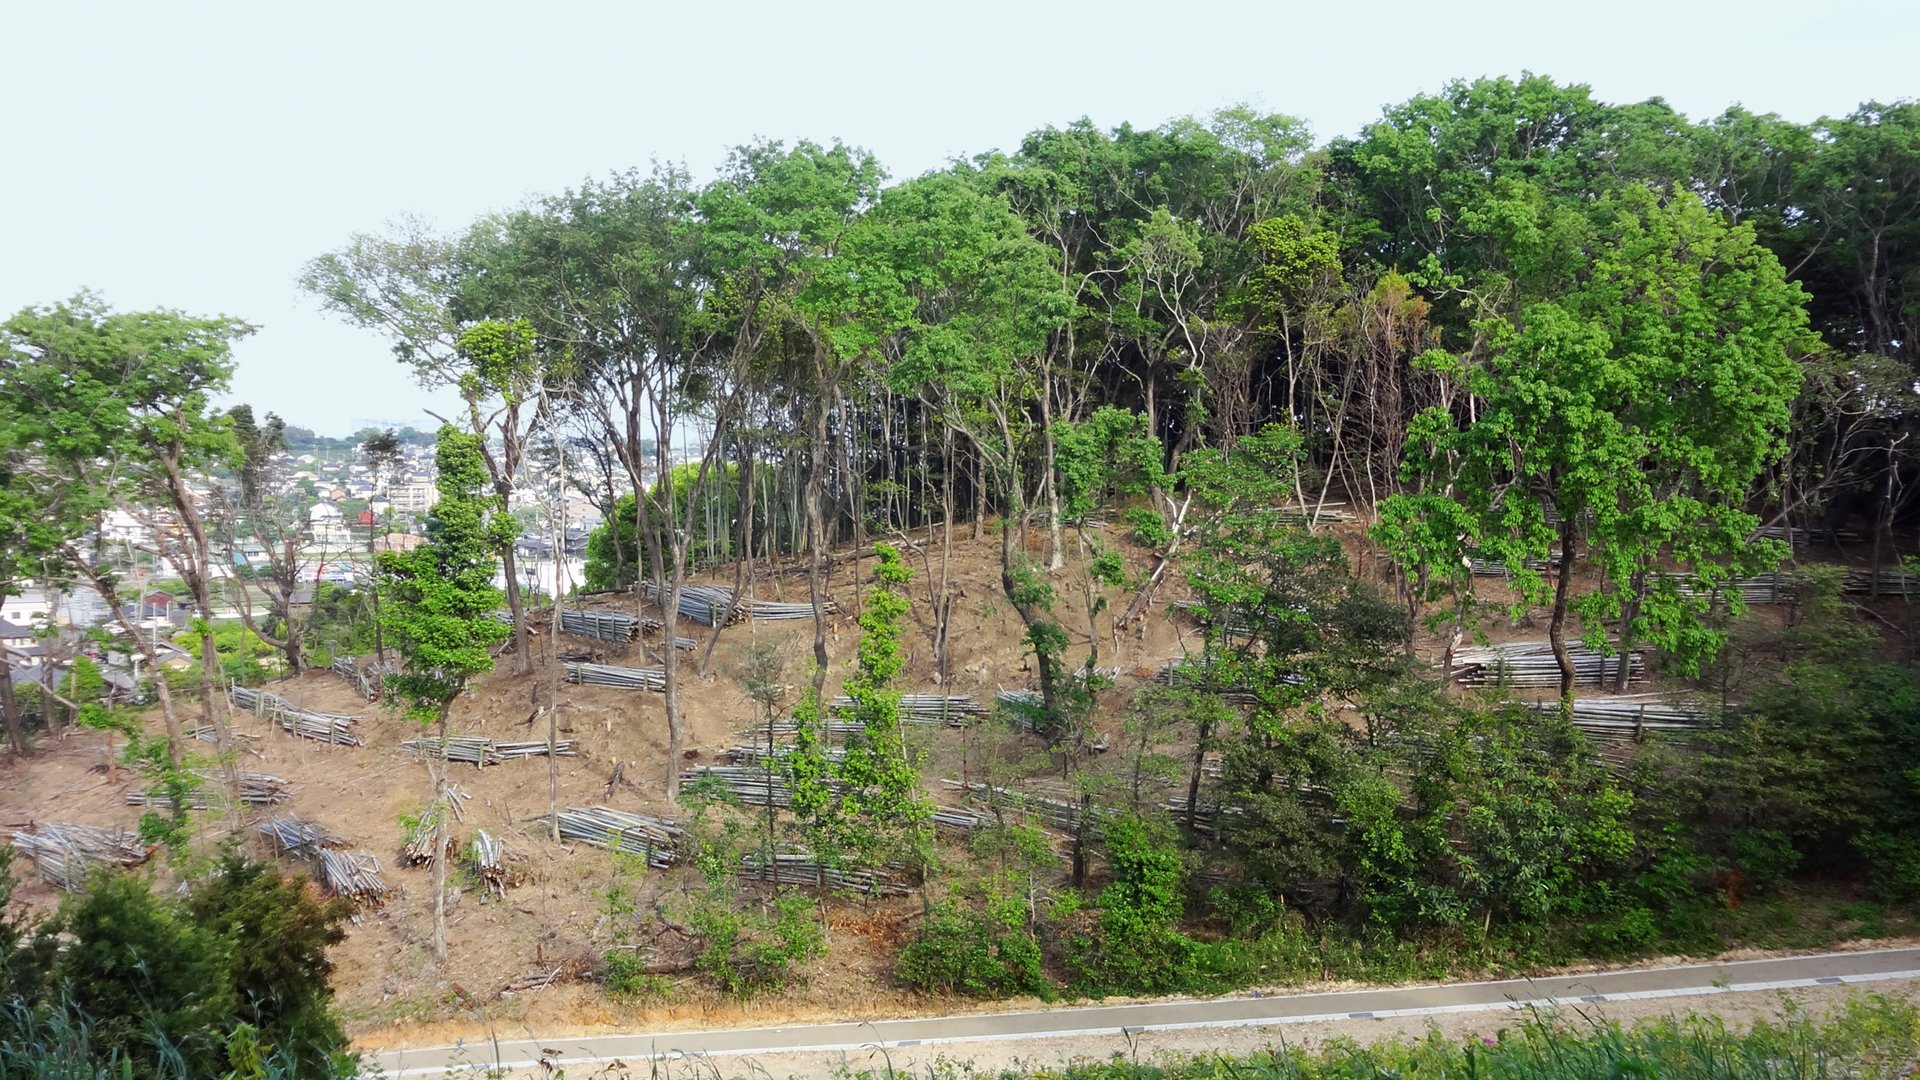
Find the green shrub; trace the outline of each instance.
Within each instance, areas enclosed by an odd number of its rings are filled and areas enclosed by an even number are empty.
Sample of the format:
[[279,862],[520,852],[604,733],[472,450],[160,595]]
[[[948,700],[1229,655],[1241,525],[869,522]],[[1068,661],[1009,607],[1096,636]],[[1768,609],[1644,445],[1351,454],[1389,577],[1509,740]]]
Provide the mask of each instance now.
[[1003,997],[1026,994],[1051,1000],[1055,989],[1045,973],[1041,950],[1029,927],[1025,902],[1020,897],[1005,897],[978,908],[950,898],[933,903],[923,923],[920,935],[902,951],[895,969],[898,977],[914,988],[983,997]]

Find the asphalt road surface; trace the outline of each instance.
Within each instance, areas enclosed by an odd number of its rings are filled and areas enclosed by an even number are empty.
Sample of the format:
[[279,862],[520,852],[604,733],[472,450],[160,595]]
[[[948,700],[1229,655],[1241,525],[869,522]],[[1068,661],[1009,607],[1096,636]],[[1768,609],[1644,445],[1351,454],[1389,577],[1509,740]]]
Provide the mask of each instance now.
[[800,1051],[848,1051],[948,1043],[1117,1034],[1192,1028],[1265,1026],[1312,1021],[1417,1016],[1797,988],[1920,978],[1920,947],[1618,971],[1583,975],[1290,995],[1192,1000],[815,1025],[676,1032],[644,1032],[381,1051],[371,1057],[388,1077],[441,1076],[449,1070],[537,1070],[542,1063],[568,1068],[663,1058],[760,1055]]

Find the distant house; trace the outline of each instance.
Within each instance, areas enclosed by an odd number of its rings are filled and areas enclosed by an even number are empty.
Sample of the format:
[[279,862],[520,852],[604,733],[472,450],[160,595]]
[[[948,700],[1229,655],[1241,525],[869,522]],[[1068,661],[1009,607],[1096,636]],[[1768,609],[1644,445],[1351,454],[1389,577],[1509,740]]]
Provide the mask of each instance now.
[[390,532],[374,540],[374,548],[376,552],[413,550],[426,543],[425,538],[416,535]]
[[320,502],[308,509],[310,535],[313,543],[325,546],[336,546],[348,543],[351,538],[340,509],[331,503]]
[[36,636],[33,630],[4,619],[0,619],[0,646],[25,648],[36,644]]
[[0,618],[7,622],[25,626],[48,619],[52,607],[43,595],[36,597],[7,597],[0,601]]

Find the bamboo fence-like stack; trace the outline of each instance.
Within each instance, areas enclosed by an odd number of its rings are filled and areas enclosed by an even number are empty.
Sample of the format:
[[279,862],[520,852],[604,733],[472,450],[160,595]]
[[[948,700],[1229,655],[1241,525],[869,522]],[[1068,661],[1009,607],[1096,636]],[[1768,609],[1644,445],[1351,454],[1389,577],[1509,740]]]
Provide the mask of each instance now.
[[932,808],[931,819],[936,827],[963,834],[969,833],[992,826],[997,820],[993,814],[986,812],[963,807],[949,807],[936,805]]
[[575,684],[607,686],[625,689],[659,692],[665,691],[665,675],[661,668],[632,668],[590,663],[569,663],[566,668],[566,680]]
[[[1158,685],[1200,687],[1206,685],[1204,669],[1183,658],[1168,661],[1155,675],[1153,681]],[[1259,703],[1260,697],[1246,686],[1228,686],[1217,691],[1221,700],[1231,703],[1253,705]],[[1279,677],[1279,681],[1289,685],[1299,684],[1300,676],[1288,674]]]
[[[290,800],[294,791],[285,779],[270,774],[242,771],[236,774],[240,801],[252,805],[274,805]],[[183,800],[187,809],[203,810],[212,808],[224,793],[211,789],[208,785],[224,784],[225,777],[200,771],[197,775],[202,779],[203,784],[187,794]],[[173,801],[162,789],[128,790],[124,795],[124,802],[129,805],[173,808]]]
[[743,805],[788,808],[791,804],[791,793],[780,773],[761,764],[746,765],[708,765],[691,767],[681,774],[682,786],[705,782],[717,782],[732,799]]
[[814,855],[804,852],[775,853],[770,864],[758,853],[747,853],[741,856],[739,876],[799,887],[813,887],[852,892],[870,896],[905,895],[911,888],[884,871],[865,869],[840,869],[823,864]]
[[350,657],[335,657],[330,666],[332,671],[341,675],[354,684],[362,696],[371,701],[377,701],[381,698],[384,669],[376,664],[370,664],[363,668],[355,665]]
[[1866,570],[1851,570],[1846,573],[1843,587],[1846,592],[1861,594],[1901,596],[1911,597],[1920,595],[1920,574],[1897,569],[1883,569],[1877,572]]
[[1735,590],[1745,603],[1752,605],[1788,603],[1794,599],[1789,575],[1781,573],[1764,573],[1748,578],[1732,579],[1721,589],[1698,589],[1691,575],[1673,573],[1659,575],[1664,579],[1672,581],[1680,596],[1710,595],[1728,589]]
[[1022,812],[1048,826],[1062,832],[1073,833],[1079,827],[1084,811],[1090,818],[1091,832],[1095,837],[1103,834],[1101,823],[1115,814],[1112,809],[1088,802],[1082,803],[1052,795],[991,785],[981,782],[971,782],[963,786],[954,781],[942,781],[949,786],[962,789],[969,800],[996,806],[1003,806]]
[[[638,617],[626,613],[573,609],[564,609],[561,614],[560,627],[562,632],[604,641],[619,643],[630,643],[637,640],[644,624]],[[646,619],[647,629],[655,629],[660,624]]]
[[[649,866],[658,869],[668,868],[675,859],[675,846],[684,832],[670,822],[604,807],[571,807],[557,814],[559,834],[564,838],[611,850],[643,856]],[[551,817],[543,816],[537,821],[552,821]]]
[[352,731],[358,721],[357,717],[323,713],[300,708],[271,692],[235,685],[229,688],[229,698],[234,705],[277,723],[283,729],[297,736],[337,745],[363,745],[363,740]]
[[[775,722],[771,727],[761,724],[736,731],[736,738],[749,741],[766,739],[770,733],[777,742],[791,742],[798,734],[798,723],[790,717]],[[865,726],[857,722],[840,718],[827,717],[819,721],[816,730],[822,730],[829,736],[843,737],[863,732]]]
[[[1657,698],[1576,698],[1571,704],[1571,722],[1596,742],[1619,744],[1642,741],[1647,734],[1656,734],[1672,738],[1683,738],[1698,730],[1706,721],[1706,710],[1689,703]],[[1518,702],[1525,708],[1544,713],[1558,713],[1563,705],[1559,700]]]
[[1767,539],[1784,541],[1795,547],[1805,547],[1812,543],[1837,545],[1860,543],[1863,538],[1857,531],[1842,529],[1836,530],[1795,528],[1786,526],[1774,525],[1757,528],[1748,539]]
[[[971,722],[971,717],[984,715],[986,710],[970,695],[903,694],[900,700],[900,717],[903,722],[954,727],[963,727]],[[844,715],[852,710],[855,704],[851,697],[839,696],[828,701],[829,714]]]
[[[678,607],[680,616],[705,626],[714,626],[730,624],[743,618],[774,621],[813,618],[813,604],[762,600],[752,598],[738,599],[731,588],[715,585],[689,584],[682,587]],[[656,602],[660,601],[663,591],[650,582],[644,585],[647,596]],[[829,601],[824,603],[824,610],[830,613],[838,609]]]
[[[469,736],[447,736],[444,756],[446,760],[480,767],[499,764],[507,760],[545,756],[550,752],[546,741],[521,741],[509,742]],[[441,740],[436,736],[402,741],[402,750],[413,756],[437,761],[442,757]],[[573,756],[576,752],[576,740],[566,739],[553,742],[552,753],[556,756]]]
[[[1532,641],[1478,648],[1464,648],[1455,652],[1450,677],[1465,685],[1503,685],[1515,687],[1557,687],[1561,681],[1559,667],[1549,642]],[[1574,664],[1577,682],[1599,683],[1614,676],[1622,663],[1621,656],[1595,652],[1578,643],[1570,642],[1566,645]],[[1645,678],[1644,658],[1637,650],[1627,656],[1629,681],[1639,681]]]
[[143,864],[150,855],[135,833],[116,828],[77,824],[48,822],[11,833],[12,846],[33,861],[36,870],[44,880],[65,891],[75,891],[83,887],[89,873],[96,867],[129,867]]

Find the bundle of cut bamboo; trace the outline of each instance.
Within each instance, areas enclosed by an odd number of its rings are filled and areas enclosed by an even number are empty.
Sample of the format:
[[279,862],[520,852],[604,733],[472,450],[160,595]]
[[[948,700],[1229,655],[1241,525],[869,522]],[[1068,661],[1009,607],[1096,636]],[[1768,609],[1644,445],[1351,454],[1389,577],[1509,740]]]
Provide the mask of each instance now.
[[[1455,652],[1450,676],[1464,685],[1503,685],[1517,687],[1552,687],[1560,684],[1560,670],[1550,644],[1544,641],[1529,641],[1479,648],[1464,648]],[[1576,642],[1569,642],[1566,646],[1574,665],[1577,682],[1599,683],[1616,675],[1622,662],[1621,656],[1595,652]],[[1639,681],[1645,677],[1644,657],[1637,650],[1626,658],[1630,681]]]
[[564,609],[560,619],[560,629],[564,632],[593,639],[619,643],[630,643],[636,641],[642,628],[642,621],[636,616],[624,613],[576,609]]
[[[256,805],[271,805],[288,801],[294,792],[284,778],[269,774],[241,771],[236,773],[239,800],[244,803]],[[195,774],[202,780],[202,784],[186,794],[181,800],[188,809],[204,810],[213,807],[220,793],[217,789],[225,784],[225,777],[218,774],[202,771]],[[131,805],[173,808],[175,802],[165,792],[158,789],[128,790],[124,795],[124,803]]]
[[[1575,698],[1571,704],[1571,722],[1595,741],[1606,743],[1641,742],[1649,733],[1672,738],[1685,738],[1699,730],[1706,720],[1706,711],[1696,704],[1650,696],[1615,698]],[[1562,707],[1560,700],[1519,702],[1522,707],[1545,713],[1558,713]]]
[[380,701],[385,670],[376,664],[370,663],[364,666],[357,666],[349,656],[334,657],[330,669],[346,678],[356,686],[362,696],[371,701]]
[[1849,570],[1844,581],[1844,590],[1851,593],[1913,597],[1920,596],[1920,574],[1898,569],[1882,569],[1877,572],[1866,570]]
[[[982,715],[987,711],[970,695],[903,694],[900,699],[900,717],[903,722],[922,724],[944,724],[950,727],[962,727],[971,722],[970,717]],[[828,713],[845,716],[854,709],[855,703],[851,697],[839,696],[828,701]]]
[[665,691],[665,675],[663,670],[658,668],[632,668],[590,663],[574,663],[566,665],[566,680],[575,684],[607,686],[625,689],[661,692]]
[[363,745],[363,740],[353,732],[357,717],[323,713],[299,708],[278,695],[270,692],[235,685],[229,688],[229,697],[233,704],[279,724],[282,729],[298,736],[338,745]]
[[319,880],[325,888],[362,906],[379,906],[391,890],[380,874],[382,867],[377,857],[368,852],[344,852],[323,848],[315,854]]
[[905,895],[910,887],[884,871],[868,869],[840,869],[825,864],[809,852],[775,853],[770,862],[759,853],[748,853],[741,856],[740,876],[795,886],[847,891],[871,896]]
[[[667,868],[674,861],[674,847],[684,832],[670,822],[603,807],[571,807],[557,814],[559,832],[561,837],[616,851],[643,856],[648,864],[657,869]],[[549,821],[554,819],[544,816],[536,820]]]
[[506,847],[503,841],[493,836],[483,829],[476,829],[473,840],[468,850],[469,861],[476,873],[496,895],[504,895],[507,883],[506,864]]
[[257,827],[259,832],[268,839],[279,852],[299,858],[315,859],[322,849],[343,847],[346,842],[317,822],[286,815],[271,818]]
[[80,824],[47,822],[11,834],[12,847],[33,861],[37,871],[44,880],[65,891],[74,891],[84,886],[87,876],[94,868],[103,866],[128,867],[144,863],[150,855],[136,834],[122,829]]

